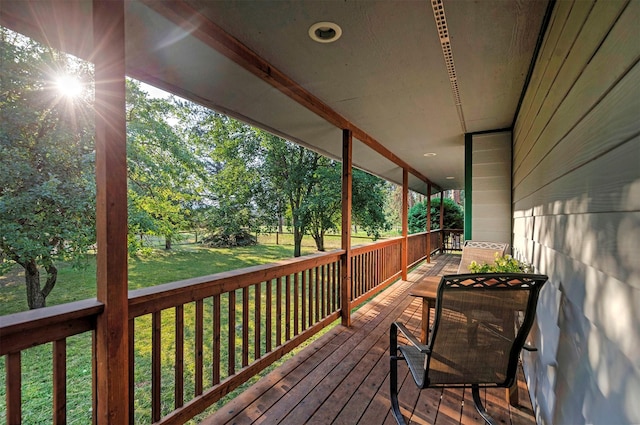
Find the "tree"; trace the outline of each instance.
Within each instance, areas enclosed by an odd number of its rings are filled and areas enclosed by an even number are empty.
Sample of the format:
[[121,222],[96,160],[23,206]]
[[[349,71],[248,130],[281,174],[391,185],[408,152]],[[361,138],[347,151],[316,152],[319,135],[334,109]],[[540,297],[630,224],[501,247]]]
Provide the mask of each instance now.
[[353,174],[352,203],[352,213],[354,223],[364,229],[368,236],[372,237],[374,240],[379,238],[382,231],[390,230],[391,224],[385,212],[385,204],[390,186],[382,179],[360,170],[354,169]]
[[[464,216],[462,208],[450,198],[444,198],[444,227],[452,229],[461,229],[464,225]],[[426,231],[426,201],[417,203],[409,210],[408,219],[409,233],[417,233]],[[436,198],[431,200],[431,230],[438,229],[440,225],[440,198]]]
[[312,192],[317,180],[316,174],[322,157],[317,153],[268,133],[263,133],[264,160],[262,167],[264,175],[269,177],[264,180],[265,190],[270,190],[286,199],[291,213],[294,238],[294,256],[298,258],[301,254],[301,247],[302,239],[307,230],[308,222],[308,213],[303,207],[307,198]]
[[134,232],[141,234],[153,234],[165,237],[165,249],[171,249],[171,243],[178,233],[189,226],[190,206],[199,199],[205,174],[204,159],[194,147],[194,138],[189,138],[188,131],[181,131],[179,118],[188,115],[192,104],[171,99],[151,98],[134,80],[127,80],[127,152],[129,183],[129,217],[130,235]]
[[[24,268],[28,307],[32,309],[44,307],[48,296],[57,282],[57,260],[71,260],[77,265],[95,241],[95,198],[92,99],[93,94],[88,87],[93,73],[88,65],[52,50],[0,27],[0,86],[2,90],[0,101],[0,157],[2,165],[0,171],[0,268],[6,270],[16,263]],[[73,96],[56,89],[53,78],[71,74],[86,83],[85,89],[77,92]],[[41,270],[46,274],[45,284],[41,285]]]
[[301,205],[301,216],[310,234],[314,240],[318,251],[325,251],[324,242],[324,238],[327,232],[338,228],[338,224],[341,214],[341,164],[324,157],[320,157],[318,161],[318,167],[314,175],[311,190]]
[[255,195],[260,181],[258,163],[261,138],[259,131],[246,124],[222,115],[210,111],[209,118],[211,130],[206,134],[214,141],[215,147],[209,157],[220,166],[218,172],[210,176],[209,190],[214,194],[215,206],[209,209],[208,229],[212,233],[223,234],[232,238],[236,235],[245,235],[257,230],[258,225]]

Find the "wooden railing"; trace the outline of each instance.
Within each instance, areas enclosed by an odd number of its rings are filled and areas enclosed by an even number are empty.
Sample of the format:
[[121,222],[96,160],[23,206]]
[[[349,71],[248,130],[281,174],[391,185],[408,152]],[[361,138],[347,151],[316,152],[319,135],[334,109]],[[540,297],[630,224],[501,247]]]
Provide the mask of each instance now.
[[[137,376],[136,365],[145,361],[136,358],[136,347],[146,346],[149,338],[151,347],[151,372],[130,380],[131,403],[137,398],[137,393],[151,392],[151,420],[155,423],[181,423],[185,422],[258,373],[339,317],[340,300],[339,269],[340,258],[344,251],[339,250],[328,253],[313,255],[268,265],[258,266],[132,291],[129,298],[130,340],[130,373]],[[163,380],[172,375],[173,391],[163,391]],[[185,362],[192,357],[193,373],[185,373]],[[193,388],[191,398],[185,402],[185,390],[189,387]],[[185,312],[194,321],[188,328],[185,323]],[[191,340],[185,343],[187,330],[191,331]],[[145,329],[150,325],[152,330],[150,334]],[[167,338],[175,343],[166,343]]]
[[408,267],[410,268],[426,258],[427,246],[427,241],[428,233],[424,232],[413,234],[408,236]]
[[461,251],[464,244],[464,233],[463,229],[443,229],[442,252]]
[[352,279],[351,290],[351,307],[353,308],[365,302],[371,295],[385,287],[399,277],[401,270],[401,248],[402,238],[394,238],[372,244],[354,247],[351,252]]
[[[329,252],[136,290],[129,292],[129,362],[130,422],[184,423],[279,359],[326,326],[340,317],[341,271],[340,261],[345,250]],[[53,418],[55,423],[66,423],[67,365],[66,338],[96,329],[96,319],[105,307],[94,299],[78,302],[0,317],[0,355],[5,356],[7,423],[21,423],[22,405],[21,380],[21,351],[37,345],[53,343]],[[350,309],[356,307],[400,277],[402,238],[395,238],[351,249],[352,271]],[[408,238],[408,257],[413,264],[426,254],[426,233]],[[87,350],[88,368],[94,371],[92,385],[95,410],[96,384],[94,358]]]
[[[57,424],[66,423],[67,408],[67,369],[66,364],[67,338],[94,330],[97,316],[102,313],[104,306],[94,299],[82,301],[4,316],[0,316],[0,356],[6,356],[5,366],[6,382],[6,424],[21,424],[22,412],[22,378],[21,355],[24,350],[43,344],[52,343],[53,399],[52,421]],[[93,366],[90,359],[88,364],[83,366],[91,369]],[[93,391],[93,404],[95,413],[95,391]],[[46,365],[40,365],[43,370],[47,370]],[[49,422],[44,417],[41,422]]]

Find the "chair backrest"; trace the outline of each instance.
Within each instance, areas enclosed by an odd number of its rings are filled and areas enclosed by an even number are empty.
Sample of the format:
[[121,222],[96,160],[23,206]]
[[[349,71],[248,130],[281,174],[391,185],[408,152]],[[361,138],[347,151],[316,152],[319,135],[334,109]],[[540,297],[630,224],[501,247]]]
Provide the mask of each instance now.
[[506,387],[511,386],[515,379],[519,355],[534,320],[539,291],[548,278],[544,275],[524,274],[493,273],[487,274],[449,275],[442,278],[437,294],[434,325],[429,344],[431,354],[428,358],[424,378],[427,386],[459,386],[473,384]]
[[458,274],[462,274],[471,273],[468,268],[472,261],[475,261],[479,264],[487,263],[488,264],[492,264],[495,260],[495,254],[497,253],[501,256],[506,254],[510,244],[506,243],[468,240],[464,243],[461,260],[459,265]]

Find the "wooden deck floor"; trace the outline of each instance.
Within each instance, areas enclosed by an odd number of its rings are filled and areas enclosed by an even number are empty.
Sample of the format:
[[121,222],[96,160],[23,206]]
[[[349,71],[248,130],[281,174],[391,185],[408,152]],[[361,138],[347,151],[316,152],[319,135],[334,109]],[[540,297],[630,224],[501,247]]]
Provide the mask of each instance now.
[[[397,282],[353,314],[352,328],[336,326],[313,343],[202,422],[207,425],[236,424],[326,424],[363,425],[396,424],[390,409],[388,393],[389,365],[388,355],[389,327],[392,321],[400,319],[419,335],[421,302],[408,295],[408,288],[423,276],[456,272],[459,255],[444,255],[435,258],[431,264],[424,264],[413,271],[406,281]],[[400,400],[405,418],[416,424],[484,424],[475,409],[469,389],[433,389],[418,391],[406,367],[401,365],[399,370]],[[485,406],[491,415],[501,424],[526,425],[535,423],[524,381],[520,375],[519,382],[520,407],[516,408],[509,406],[504,397],[505,389],[483,390]]]

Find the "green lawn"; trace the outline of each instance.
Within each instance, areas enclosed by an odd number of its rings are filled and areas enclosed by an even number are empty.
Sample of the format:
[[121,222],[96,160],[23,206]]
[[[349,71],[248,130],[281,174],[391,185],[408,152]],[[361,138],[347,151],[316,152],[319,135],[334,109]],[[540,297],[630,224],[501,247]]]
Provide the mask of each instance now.
[[[129,262],[129,288],[133,289],[267,263],[292,256],[291,235],[279,235],[279,245],[275,245],[275,235],[260,235],[260,245],[230,249],[218,248],[209,248],[187,243],[175,244],[172,251],[156,250],[150,255],[131,258]],[[23,423],[29,425],[51,422],[52,391],[51,372],[51,343],[23,351],[22,358]],[[88,333],[69,338],[67,350],[68,422],[80,424],[91,422],[91,337]],[[151,317],[147,315],[136,319],[135,364],[135,411],[136,423],[150,423]],[[59,267],[58,283],[47,300],[48,306],[96,297],[95,258],[90,255],[84,268],[79,270],[64,264]],[[163,415],[173,409],[174,310],[170,309],[162,313]],[[27,310],[22,272],[16,269],[11,273],[0,277],[0,316]],[[193,353],[194,309],[191,303],[185,307],[185,401],[193,397],[193,379],[194,357]],[[205,337],[204,360],[211,359],[211,346],[205,342],[212,332],[206,324],[211,322],[211,300],[205,300]],[[0,422],[4,419],[5,405],[4,360],[0,365]],[[340,235],[332,235],[327,238],[327,250],[338,248],[340,244]],[[256,378],[206,411],[211,412],[255,381]],[[310,238],[303,246],[303,255],[317,252]],[[353,238],[354,245],[370,242],[370,239]],[[205,389],[211,385],[210,374],[205,371]]]

